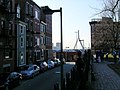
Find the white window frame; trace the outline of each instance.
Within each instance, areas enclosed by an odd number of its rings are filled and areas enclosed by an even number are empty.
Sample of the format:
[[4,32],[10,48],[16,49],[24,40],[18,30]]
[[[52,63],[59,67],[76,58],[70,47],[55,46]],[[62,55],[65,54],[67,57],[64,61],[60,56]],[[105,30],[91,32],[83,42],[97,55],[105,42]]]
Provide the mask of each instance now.
[[17,10],[17,18],[20,18],[20,7],[18,3]]
[[33,5],[30,5],[29,10],[31,17],[33,14]]
[[41,49],[41,56],[44,56],[44,49]]
[[30,3],[26,2],[25,11],[26,14],[29,14],[29,4]]
[[39,47],[40,43],[40,38],[37,38],[37,44]]
[[40,44],[40,38],[36,37],[35,38],[36,41],[34,42],[37,42],[37,46],[41,45]]
[[43,44],[44,44],[44,37],[43,36],[39,37],[41,38],[40,41],[41,39],[40,43]]
[[21,25],[20,26],[20,34],[24,34],[24,31],[25,27]]
[[38,19],[39,19],[39,13],[40,13],[36,8],[35,11],[35,18]]
[[[22,49],[24,46],[24,37],[22,35],[20,38],[20,45]],[[21,39],[22,39],[22,40],[21,41]]]
[[20,54],[20,62],[22,65],[25,61],[24,60],[24,53],[22,51]]

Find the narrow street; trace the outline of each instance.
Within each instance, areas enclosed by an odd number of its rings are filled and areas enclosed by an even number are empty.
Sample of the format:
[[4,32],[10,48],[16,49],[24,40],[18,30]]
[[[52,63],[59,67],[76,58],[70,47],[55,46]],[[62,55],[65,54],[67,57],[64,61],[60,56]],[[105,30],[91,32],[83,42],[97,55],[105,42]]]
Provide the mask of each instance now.
[[[32,79],[24,80],[22,81],[21,85],[13,89],[14,90],[53,90],[54,88],[54,84],[58,82],[59,84],[60,82],[60,67],[57,67],[51,70],[49,70],[45,72],[40,74]],[[68,63],[64,64],[64,76],[66,72],[69,72],[74,65],[73,61],[72,63],[70,62],[66,62]]]

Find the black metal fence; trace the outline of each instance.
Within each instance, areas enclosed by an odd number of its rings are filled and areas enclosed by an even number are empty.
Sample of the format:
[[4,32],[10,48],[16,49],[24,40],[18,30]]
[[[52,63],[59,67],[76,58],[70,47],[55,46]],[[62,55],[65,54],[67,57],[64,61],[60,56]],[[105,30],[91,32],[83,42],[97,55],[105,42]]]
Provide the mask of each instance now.
[[[90,68],[91,55],[91,51],[89,50],[85,51],[83,55],[81,52],[78,52],[78,55],[79,57],[75,65],[68,74],[67,72],[65,78],[63,78],[63,83],[64,81],[63,86],[63,90],[86,90],[86,84],[88,80]],[[54,90],[59,90],[60,86],[59,88],[59,83],[56,83],[54,86]]]

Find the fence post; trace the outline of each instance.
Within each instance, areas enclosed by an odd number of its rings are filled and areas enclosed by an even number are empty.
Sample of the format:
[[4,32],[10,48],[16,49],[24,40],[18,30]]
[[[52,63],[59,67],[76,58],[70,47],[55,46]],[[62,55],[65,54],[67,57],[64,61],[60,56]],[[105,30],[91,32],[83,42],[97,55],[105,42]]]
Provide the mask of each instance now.
[[66,90],[69,90],[70,86],[70,73],[66,73]]
[[64,77],[63,80],[63,90],[66,90],[66,82]]
[[57,84],[54,84],[54,90],[59,90],[59,83],[55,83]]

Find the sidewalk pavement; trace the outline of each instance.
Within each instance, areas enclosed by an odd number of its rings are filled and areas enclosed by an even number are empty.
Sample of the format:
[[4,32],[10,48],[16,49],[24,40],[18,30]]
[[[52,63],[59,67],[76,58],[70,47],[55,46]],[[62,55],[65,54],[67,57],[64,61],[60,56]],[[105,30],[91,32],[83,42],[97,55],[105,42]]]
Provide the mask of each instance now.
[[95,77],[95,81],[92,81],[92,90],[120,90],[120,76],[117,75],[112,69],[107,66],[107,64],[111,64],[108,62],[104,62],[106,61],[98,63],[93,63],[93,69]]

